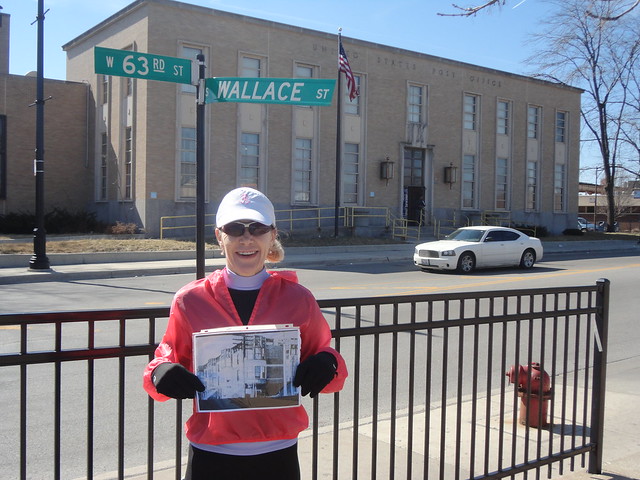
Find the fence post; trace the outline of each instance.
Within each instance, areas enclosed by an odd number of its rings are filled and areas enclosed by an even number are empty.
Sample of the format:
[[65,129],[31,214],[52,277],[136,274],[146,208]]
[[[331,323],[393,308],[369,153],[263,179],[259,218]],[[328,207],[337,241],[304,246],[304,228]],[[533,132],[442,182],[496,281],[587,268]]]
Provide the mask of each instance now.
[[608,321],[610,281],[602,278],[597,280],[596,312],[594,329],[595,341],[593,375],[592,407],[591,424],[591,442],[594,446],[589,455],[588,473],[600,474],[602,470],[603,436],[605,400],[607,359],[608,329]]

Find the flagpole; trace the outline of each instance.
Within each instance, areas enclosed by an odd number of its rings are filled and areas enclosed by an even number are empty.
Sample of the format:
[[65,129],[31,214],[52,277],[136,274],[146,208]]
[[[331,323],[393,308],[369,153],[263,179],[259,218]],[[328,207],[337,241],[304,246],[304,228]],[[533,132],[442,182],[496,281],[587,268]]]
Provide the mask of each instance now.
[[337,115],[336,126],[337,130],[336,137],[336,168],[335,191],[335,203],[334,226],[334,237],[339,237],[339,221],[340,197],[341,162],[342,151],[341,130],[342,104],[342,96],[340,62],[339,62],[341,39],[341,34],[342,28],[338,28],[338,63],[337,96]]

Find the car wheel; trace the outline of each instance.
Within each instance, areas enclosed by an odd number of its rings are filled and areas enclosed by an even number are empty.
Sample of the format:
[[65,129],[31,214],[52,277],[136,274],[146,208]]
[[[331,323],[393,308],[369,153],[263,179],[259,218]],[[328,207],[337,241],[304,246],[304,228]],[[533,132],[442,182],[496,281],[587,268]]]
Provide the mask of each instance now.
[[535,263],[536,257],[535,251],[531,249],[528,249],[523,252],[520,262],[520,268],[527,269],[531,269]]
[[475,258],[473,254],[469,252],[465,252],[460,256],[457,267],[458,272],[463,273],[469,273],[473,271],[475,267]]

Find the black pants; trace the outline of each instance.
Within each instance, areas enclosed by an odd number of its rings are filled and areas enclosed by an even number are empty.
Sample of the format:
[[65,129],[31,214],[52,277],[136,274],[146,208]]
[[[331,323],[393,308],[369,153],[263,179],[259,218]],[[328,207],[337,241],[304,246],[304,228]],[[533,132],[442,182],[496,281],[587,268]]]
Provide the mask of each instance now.
[[201,450],[190,445],[189,458],[186,471],[185,480],[300,480],[300,472],[296,445],[287,448],[259,455],[245,456],[226,455]]

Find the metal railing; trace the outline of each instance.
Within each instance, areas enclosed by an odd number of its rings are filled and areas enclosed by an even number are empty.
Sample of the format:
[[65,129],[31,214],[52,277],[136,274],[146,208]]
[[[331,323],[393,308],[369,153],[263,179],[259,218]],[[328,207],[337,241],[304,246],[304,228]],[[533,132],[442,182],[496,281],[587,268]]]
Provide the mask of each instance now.
[[511,218],[511,211],[481,211],[481,225],[501,226],[505,226],[510,227],[512,223]]
[[460,227],[471,226],[471,220],[466,216],[462,216],[459,220],[454,210],[452,219],[433,219],[434,229],[434,237],[438,239],[442,239]]
[[[275,210],[278,228],[282,233],[291,233],[298,231],[320,230],[325,229],[329,231],[334,228],[336,217],[335,207],[311,207],[280,210]],[[390,211],[388,207],[340,207],[338,211],[338,222],[341,227],[357,227],[376,222],[383,228],[390,225]],[[167,232],[180,232],[176,235],[180,237],[195,235],[196,223],[195,215],[181,215],[179,216],[164,216],[160,218],[160,239],[167,238]],[[205,214],[205,229],[210,229],[212,237],[215,224],[215,214]]]
[[[600,279],[594,286],[352,299],[322,300],[318,302],[332,328],[335,344],[349,365],[350,375],[342,393],[303,400],[312,415],[312,428],[300,435],[299,450],[303,478],[359,479],[364,478],[494,479],[552,476],[586,466],[587,453],[591,473],[600,472],[606,363],[609,281]],[[175,478],[180,480],[186,445],[181,429],[188,413],[179,402],[154,403],[141,388],[141,374],[165,328],[168,308],[57,313],[0,315],[0,370],[2,406],[0,462],[4,478],[124,478],[136,474],[152,480],[159,469],[175,469]],[[524,404],[515,386],[508,385],[505,374],[509,366],[537,362],[552,377],[548,428],[532,428],[518,424],[518,413]],[[542,420],[542,408],[535,414]]]
[[421,238],[422,234],[422,226],[420,222],[403,218],[394,217],[392,224],[392,238],[401,240],[418,242]]
[[[176,236],[181,237],[192,235],[195,239],[196,231],[196,215],[178,215],[176,216],[162,216],[160,219],[160,239],[166,238],[166,233],[171,232],[180,231],[180,233]],[[207,229],[211,229],[211,237],[213,237],[213,230],[215,227],[215,214],[205,214],[205,236]]]

